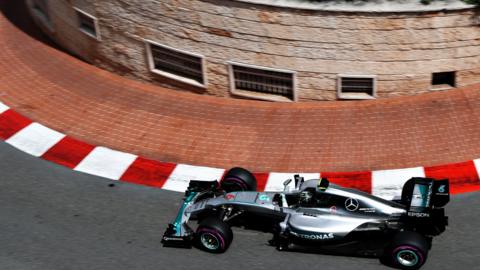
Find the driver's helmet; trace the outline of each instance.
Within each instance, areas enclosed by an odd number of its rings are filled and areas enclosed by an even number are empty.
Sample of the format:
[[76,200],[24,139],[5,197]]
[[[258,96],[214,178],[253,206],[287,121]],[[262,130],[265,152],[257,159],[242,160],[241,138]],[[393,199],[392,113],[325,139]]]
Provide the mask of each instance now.
[[313,201],[313,192],[309,190],[305,190],[300,193],[300,197],[299,200],[300,204],[304,205],[308,205],[312,203]]

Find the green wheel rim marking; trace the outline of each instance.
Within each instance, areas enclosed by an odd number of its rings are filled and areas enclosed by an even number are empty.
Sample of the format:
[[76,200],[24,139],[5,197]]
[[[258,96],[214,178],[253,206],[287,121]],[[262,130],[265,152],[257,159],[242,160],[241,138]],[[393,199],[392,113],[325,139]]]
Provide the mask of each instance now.
[[403,250],[397,253],[397,260],[401,265],[409,267],[416,265],[418,263],[419,259],[417,255],[414,251],[408,250]]
[[200,239],[203,246],[204,246],[208,249],[212,250],[216,250],[219,248],[220,244],[220,243],[216,237],[210,233],[204,233],[201,235],[201,239]]

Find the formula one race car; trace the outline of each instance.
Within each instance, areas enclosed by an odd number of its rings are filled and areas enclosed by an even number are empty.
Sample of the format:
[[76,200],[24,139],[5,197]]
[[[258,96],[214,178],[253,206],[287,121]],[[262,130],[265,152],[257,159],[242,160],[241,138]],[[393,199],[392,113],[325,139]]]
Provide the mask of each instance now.
[[[428,178],[412,178],[404,184],[401,196],[398,200],[390,201],[356,190],[342,187],[331,183],[325,178],[305,181],[298,175],[294,175],[295,189],[289,190],[290,178],[284,182],[285,190],[281,192],[256,192],[257,185],[254,175],[242,168],[233,168],[228,171],[220,182],[191,180],[183,204],[174,222],[169,225],[162,239],[163,246],[188,247],[194,245],[208,252],[219,253],[226,251],[233,239],[232,226],[241,225],[247,228],[266,229],[274,234],[270,243],[280,250],[317,250],[321,252],[349,255],[378,257],[391,266],[403,269],[418,269],[424,264],[434,236],[438,235],[444,231],[448,221],[443,208],[449,201],[449,180],[436,180]],[[198,220],[198,225],[195,231],[187,224],[189,220]]]

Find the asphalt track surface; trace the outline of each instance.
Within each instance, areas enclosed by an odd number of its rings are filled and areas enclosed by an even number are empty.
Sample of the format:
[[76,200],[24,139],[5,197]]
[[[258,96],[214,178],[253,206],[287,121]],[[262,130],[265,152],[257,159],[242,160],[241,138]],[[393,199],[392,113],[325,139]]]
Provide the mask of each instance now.
[[[0,269],[24,270],[37,269],[45,270],[108,269],[296,269],[389,269],[376,259],[287,252],[279,252],[267,244],[270,234],[234,228],[234,243],[225,254],[213,255],[194,249],[162,248],[160,240],[166,225],[175,215],[180,203],[182,194],[152,188],[113,181],[72,171],[68,169],[28,155],[0,141]],[[436,238],[427,263],[422,269],[480,269],[480,208],[480,193],[469,193],[455,196],[447,209],[450,219],[450,225],[444,234]]]

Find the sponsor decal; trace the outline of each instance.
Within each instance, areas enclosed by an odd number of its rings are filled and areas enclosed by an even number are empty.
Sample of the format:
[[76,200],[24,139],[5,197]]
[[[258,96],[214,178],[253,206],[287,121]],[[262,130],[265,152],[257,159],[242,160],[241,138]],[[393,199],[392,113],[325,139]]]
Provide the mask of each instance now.
[[354,211],[358,210],[359,206],[359,203],[357,199],[351,198],[347,198],[345,202],[345,206],[346,210],[353,212]]
[[336,214],[337,210],[336,206],[332,206],[331,208],[330,206],[330,213],[335,214]]
[[225,198],[228,200],[232,200],[235,199],[235,195],[230,193],[228,194],[227,194]]
[[184,241],[184,240],[183,238],[173,237],[169,237],[165,236],[164,235],[163,240],[168,241]]
[[268,195],[264,194],[263,194],[259,196],[259,200],[264,201],[269,201],[269,199],[270,199]]
[[408,212],[408,216],[413,217],[430,217],[429,213],[424,213],[412,212]]
[[334,237],[333,233],[326,233],[308,234],[301,234],[293,232],[290,233],[295,236],[303,239],[314,240],[325,240],[334,239]]
[[415,184],[414,189],[412,195],[411,206],[418,207],[429,207],[432,190],[432,185],[419,184]]
[[443,193],[445,192],[445,189],[446,185],[440,185],[438,189],[438,192]]
[[375,213],[376,211],[376,209],[374,208],[360,208],[359,210],[364,212],[367,213]]

